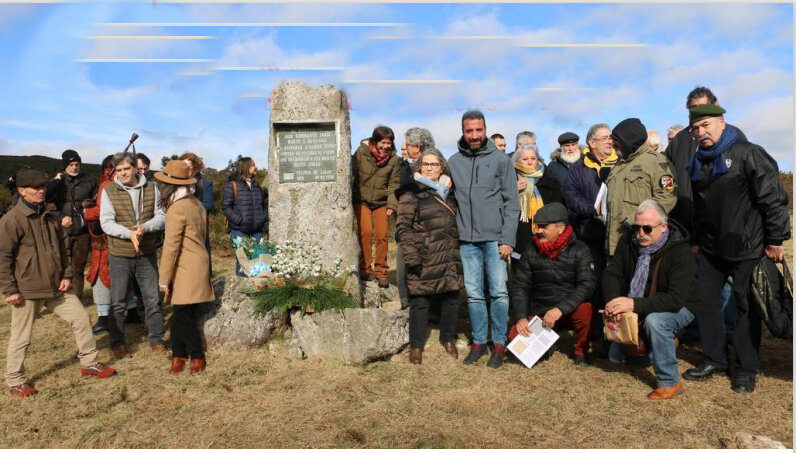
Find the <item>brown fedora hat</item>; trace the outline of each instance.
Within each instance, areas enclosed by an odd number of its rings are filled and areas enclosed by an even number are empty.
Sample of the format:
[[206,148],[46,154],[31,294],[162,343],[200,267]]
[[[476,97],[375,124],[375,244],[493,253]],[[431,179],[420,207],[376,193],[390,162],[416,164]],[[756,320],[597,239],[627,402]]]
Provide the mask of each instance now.
[[155,179],[167,183],[177,185],[188,185],[195,184],[196,180],[193,176],[189,174],[189,167],[184,161],[178,160],[169,160],[162,171],[154,174]]

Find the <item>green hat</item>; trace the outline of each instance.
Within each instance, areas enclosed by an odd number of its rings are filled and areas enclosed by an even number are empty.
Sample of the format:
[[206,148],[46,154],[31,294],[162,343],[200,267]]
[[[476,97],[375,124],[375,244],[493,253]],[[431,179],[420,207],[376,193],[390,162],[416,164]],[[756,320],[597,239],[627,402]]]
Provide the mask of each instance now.
[[701,104],[693,107],[689,109],[689,121],[693,122],[706,117],[712,117],[721,116],[727,111],[720,106],[713,104]]

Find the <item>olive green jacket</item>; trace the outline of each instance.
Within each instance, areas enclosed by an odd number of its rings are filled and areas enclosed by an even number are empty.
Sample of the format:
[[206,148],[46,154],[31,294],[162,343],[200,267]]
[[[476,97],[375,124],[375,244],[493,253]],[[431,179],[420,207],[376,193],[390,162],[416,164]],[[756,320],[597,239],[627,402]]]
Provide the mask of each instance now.
[[607,192],[607,206],[606,245],[609,256],[613,255],[622,234],[634,222],[635,212],[637,208],[644,200],[653,199],[662,205],[668,214],[674,207],[677,201],[676,194],[675,173],[673,168],[664,154],[652,151],[647,142],[625,160],[615,166],[606,180]]
[[354,179],[353,192],[354,204],[361,203],[367,205],[370,209],[384,206],[397,212],[397,200],[394,193],[400,186],[400,161],[394,152],[385,165],[377,168],[375,160],[371,153],[366,138],[361,144],[352,158],[352,174]]

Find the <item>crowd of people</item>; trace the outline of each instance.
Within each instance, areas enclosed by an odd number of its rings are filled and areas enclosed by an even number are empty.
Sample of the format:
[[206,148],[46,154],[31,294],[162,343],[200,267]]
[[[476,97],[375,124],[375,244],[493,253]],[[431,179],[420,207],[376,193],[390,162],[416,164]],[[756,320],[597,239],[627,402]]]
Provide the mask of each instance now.
[[[103,161],[99,181],[94,181],[81,171],[82,159],[75,150],[62,152],[63,170],[50,179],[39,170],[22,169],[13,180],[16,194],[12,207],[0,220],[0,282],[6,302],[11,306],[11,329],[5,378],[11,395],[24,397],[38,392],[25,376],[24,361],[30,343],[33,324],[43,307],[67,321],[73,329],[78,347],[82,374],[103,378],[116,374],[116,370],[97,361],[97,348],[94,336],[107,332],[111,358],[119,360],[129,356],[125,335],[125,324],[145,323],[150,348],[156,355],[171,356],[171,373],[180,373],[188,365],[192,374],[203,371],[206,365],[197,319],[205,304],[215,300],[211,277],[209,214],[214,208],[213,182],[202,176],[203,160],[190,151],[166,163],[162,172],[150,172],[150,159],[142,153],[125,152],[107,156]],[[257,168],[251,158],[242,158],[224,190],[223,210],[230,223],[232,237],[244,235],[260,236],[268,214],[262,190],[253,178]],[[91,284],[93,301],[97,308],[97,322],[93,327],[83,303],[84,280]],[[163,293],[163,301],[174,305],[170,322],[171,352],[164,343],[165,325],[159,291]],[[90,256],[89,273],[84,272]]]
[[[686,380],[700,380],[729,373],[726,345],[734,346],[736,358],[731,389],[742,394],[754,391],[760,360],[761,319],[748,296],[753,270],[764,255],[775,262],[783,260],[783,242],[791,237],[787,193],[778,180],[778,165],[762,147],[748,141],[741,131],[724,121],[725,112],[710,89],[698,86],[687,95],[688,127],[675,125],[667,131],[669,142],[664,151],[658,133],[650,133],[639,118],[628,118],[613,126],[598,122],[586,132],[586,146],[579,145],[580,136],[567,130],[558,137],[559,146],[545,165],[532,131],[519,132],[514,151],[507,154],[504,134],[487,135],[486,119],[481,111],[467,111],[462,118],[458,151],[446,161],[428,130],[414,127],[406,132],[399,160],[392,129],[379,125],[355,154],[355,204],[362,246],[361,277],[367,281],[372,273],[386,287],[387,219],[394,212],[398,249],[396,275],[403,306],[409,306],[410,363],[422,364],[430,305],[440,305],[440,341],[448,354],[458,357],[454,341],[460,288],[465,290],[473,345],[462,363],[472,365],[488,354],[487,367],[497,368],[503,365],[507,341],[531,333],[529,320],[538,315],[545,327],[574,329],[574,364],[586,367],[593,353],[617,363],[653,365],[658,385],[647,397],[654,400],[670,399],[682,391],[676,352],[680,337],[701,340],[704,361],[682,374]],[[602,333],[604,320],[615,321],[628,312],[639,316],[643,348],[604,341]],[[376,260],[370,259],[373,230],[376,235]]]
[[[439,340],[447,354],[458,359],[456,342],[461,290],[465,291],[473,344],[462,363],[471,366],[487,355],[490,369],[503,366],[507,341],[531,334],[530,320],[537,315],[547,329],[574,329],[574,365],[587,366],[596,353],[615,363],[651,364],[659,381],[649,399],[670,399],[682,391],[675,338],[687,335],[701,339],[704,362],[682,374],[686,380],[699,380],[729,372],[725,342],[734,345],[736,360],[731,389],[743,393],[753,392],[760,363],[761,320],[747,296],[754,267],[764,255],[777,262],[783,259],[783,242],[791,237],[787,193],[778,181],[778,166],[763,148],[748,141],[740,130],[724,121],[725,111],[709,89],[699,86],[687,95],[688,127],[670,127],[666,149],[638,118],[628,118],[613,126],[599,122],[588,129],[583,146],[577,133],[565,131],[546,165],[533,132],[521,131],[510,154],[503,134],[487,135],[486,119],[481,111],[465,112],[456,153],[446,160],[429,130],[417,126],[406,131],[398,154],[393,129],[378,125],[352,156],[353,205],[361,243],[360,278],[388,288],[388,219],[395,215],[396,277],[402,306],[409,309],[410,364],[422,365],[430,310],[440,307]],[[202,176],[202,158],[190,152],[166,163],[162,171],[151,174],[149,158],[133,151],[105,157],[99,182],[81,173],[81,157],[72,149],[62,154],[64,170],[50,179],[38,170],[21,170],[16,177],[17,203],[0,221],[0,286],[12,312],[6,378],[13,396],[27,396],[37,391],[25,376],[24,361],[37,313],[45,306],[73,326],[83,374],[106,379],[117,371],[97,361],[96,335],[108,332],[111,358],[119,360],[129,356],[124,325],[144,321],[151,351],[168,356],[160,295],[173,306],[170,329],[171,373],[201,372],[207,365],[196,320],[205,304],[214,300],[208,216],[214,205],[212,181]],[[268,217],[267,198],[256,178],[257,166],[252,158],[240,158],[224,188],[221,206],[231,238],[261,239]],[[602,339],[603,322],[632,312],[639,316],[647,350],[632,350]],[[92,327],[82,301],[84,280],[90,282],[99,321]]]

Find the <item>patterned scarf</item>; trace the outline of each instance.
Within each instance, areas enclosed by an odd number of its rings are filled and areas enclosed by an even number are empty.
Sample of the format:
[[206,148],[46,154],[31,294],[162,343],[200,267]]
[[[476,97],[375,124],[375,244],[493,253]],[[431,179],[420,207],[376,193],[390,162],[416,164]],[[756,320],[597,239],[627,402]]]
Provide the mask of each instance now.
[[369,149],[376,162],[376,167],[383,167],[389,160],[392,154],[388,151],[385,153],[381,153],[376,146],[368,142]]
[[449,188],[450,177],[444,174],[441,175],[436,183],[432,180],[428,178],[423,176],[420,173],[416,172],[414,174],[414,178],[416,182],[421,183],[435,190],[442,200],[445,201],[449,192],[450,186]]
[[573,233],[573,229],[569,224],[564,231],[555,241],[549,242],[541,242],[539,238],[535,235],[533,237],[534,242],[542,255],[550,258],[551,260],[556,258],[569,241],[570,238]]
[[[519,193],[519,199],[521,210],[520,221],[529,223],[536,213],[543,205],[542,199],[536,184],[542,176],[544,172],[544,165],[540,163],[535,169],[515,161],[514,165],[518,178],[525,178],[528,184],[523,191]],[[532,232],[535,233],[535,227],[532,225]]]
[[686,170],[693,181],[697,181],[704,163],[714,162],[710,179],[714,179],[719,176],[728,172],[728,167],[723,154],[737,139],[738,135],[734,127],[726,127],[718,141],[709,149],[698,148],[687,165]]
[[[661,238],[657,243],[644,247],[636,245],[638,249],[639,255],[635,270],[631,282],[628,297],[633,298],[639,298],[644,296],[644,292],[649,273],[649,268],[652,255],[659,251],[666,243],[669,237],[669,230],[667,229],[663,234]],[[636,242],[634,236],[634,244]]]

